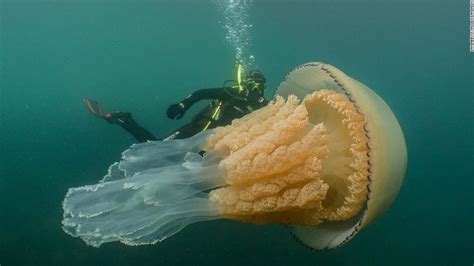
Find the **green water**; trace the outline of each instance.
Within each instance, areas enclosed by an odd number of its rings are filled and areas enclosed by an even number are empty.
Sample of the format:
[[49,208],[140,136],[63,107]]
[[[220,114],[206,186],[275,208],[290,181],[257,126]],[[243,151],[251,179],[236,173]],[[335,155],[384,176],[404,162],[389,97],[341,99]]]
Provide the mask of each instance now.
[[194,224],[161,244],[141,247],[129,247],[115,243],[92,249],[79,239],[68,236],[61,229],[62,210],[61,203],[68,188],[97,182],[107,169],[134,140],[119,128],[92,118],[81,102],[84,96],[100,100],[109,110],[130,110],[138,121],[158,136],[182,124],[187,120],[171,121],[165,117],[166,108],[198,88],[221,86],[223,80],[234,77],[234,51],[225,40],[221,15],[213,2],[208,0],[154,1],[70,0],[52,1],[0,0],[0,150],[0,266],[19,265],[472,265],[474,261],[473,227],[474,223],[473,122],[473,54],[469,52],[469,1],[391,1],[385,0],[283,1],[255,0],[249,12],[249,20],[253,24],[251,52],[256,56],[256,63],[267,76],[270,97],[286,73],[295,66],[308,61],[321,61],[334,65],[372,88],[388,102],[397,115],[406,137],[409,154],[408,172],[400,193],[389,212],[342,248],[329,252],[314,252],[299,245],[282,226],[257,226],[227,221],[217,221]]

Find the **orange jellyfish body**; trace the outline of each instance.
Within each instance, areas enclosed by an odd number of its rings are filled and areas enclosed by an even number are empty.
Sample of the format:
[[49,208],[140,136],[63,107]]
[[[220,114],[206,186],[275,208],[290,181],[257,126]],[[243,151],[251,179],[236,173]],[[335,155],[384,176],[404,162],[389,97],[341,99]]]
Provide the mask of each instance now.
[[210,194],[211,199],[219,204],[220,213],[229,218],[259,223],[273,222],[288,224],[315,225],[324,220],[338,221],[352,217],[361,209],[367,196],[368,172],[367,139],[363,128],[365,120],[345,96],[332,91],[322,90],[307,96],[301,105],[295,96],[290,96],[286,102],[280,97],[260,112],[256,112],[242,121],[238,120],[228,127],[217,129],[215,134],[211,137],[207,149],[226,150],[229,155],[219,163],[225,173],[228,186],[214,190]]

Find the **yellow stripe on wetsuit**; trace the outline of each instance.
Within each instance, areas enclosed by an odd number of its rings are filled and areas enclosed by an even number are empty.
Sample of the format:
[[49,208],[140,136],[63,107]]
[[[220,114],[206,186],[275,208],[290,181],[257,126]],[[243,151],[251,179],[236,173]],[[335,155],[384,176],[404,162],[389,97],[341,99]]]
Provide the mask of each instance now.
[[215,119],[219,113],[223,103],[221,102],[223,101],[220,101],[213,114],[211,117],[211,120],[209,120],[205,127],[204,126],[203,131],[207,129],[208,129],[208,128],[212,122],[213,121],[215,121]]

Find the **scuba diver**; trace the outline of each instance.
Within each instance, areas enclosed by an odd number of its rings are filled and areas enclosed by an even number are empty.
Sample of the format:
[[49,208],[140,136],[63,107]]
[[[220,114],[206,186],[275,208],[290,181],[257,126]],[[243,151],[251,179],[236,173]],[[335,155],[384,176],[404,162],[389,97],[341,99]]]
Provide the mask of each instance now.
[[[95,116],[105,120],[110,123],[119,125],[136,138],[138,142],[144,142],[150,140],[160,140],[164,141],[172,139],[181,139],[190,137],[202,131],[220,126],[224,126],[230,124],[232,120],[239,118],[256,110],[267,105],[268,101],[264,97],[264,91],[266,87],[266,80],[263,74],[257,70],[253,70],[247,73],[244,79],[241,79],[242,71],[242,67],[239,63],[238,68],[237,81],[230,80],[226,80],[221,88],[217,88],[201,89],[191,94],[186,98],[178,103],[170,105],[167,110],[167,116],[171,119],[181,119],[192,105],[204,99],[210,100],[210,104],[208,105],[195,115],[190,122],[166,135],[165,137],[157,138],[150,132],[138,124],[132,117],[131,112],[116,112],[108,113],[104,112],[100,104],[96,101],[84,98],[84,103],[91,113]],[[234,83],[233,87],[228,84]]]

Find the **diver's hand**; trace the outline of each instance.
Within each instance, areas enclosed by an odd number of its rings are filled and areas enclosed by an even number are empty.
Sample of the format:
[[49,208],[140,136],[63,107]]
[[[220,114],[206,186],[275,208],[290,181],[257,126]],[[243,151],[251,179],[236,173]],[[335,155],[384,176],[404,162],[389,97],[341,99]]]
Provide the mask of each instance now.
[[169,106],[167,110],[167,114],[168,118],[173,119],[181,119],[184,115],[186,111],[183,103],[178,103],[180,104],[173,104]]

